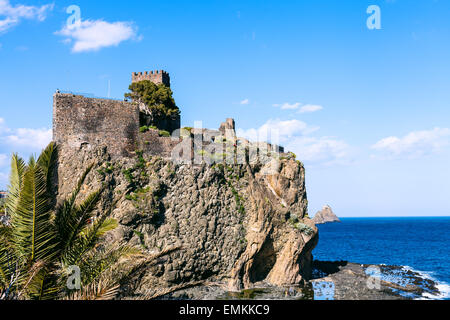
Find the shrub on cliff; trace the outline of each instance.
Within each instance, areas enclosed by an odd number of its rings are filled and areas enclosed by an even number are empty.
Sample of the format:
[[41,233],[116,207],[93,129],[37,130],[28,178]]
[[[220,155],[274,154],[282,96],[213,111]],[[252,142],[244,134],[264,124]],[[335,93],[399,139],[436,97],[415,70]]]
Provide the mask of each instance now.
[[125,93],[125,98],[141,103],[145,104],[151,114],[154,123],[169,118],[173,118],[180,115],[180,111],[175,102],[172,90],[163,84],[157,85],[148,80],[132,83],[129,87],[130,93]]
[[[57,206],[52,189],[53,173],[56,162],[56,146],[52,143],[43,152],[37,160],[32,157],[27,165],[17,154],[12,157],[10,182],[6,204],[10,220],[9,224],[0,226],[0,299],[50,299],[71,298],[90,299],[113,298],[119,288],[117,275],[114,271],[118,261],[139,254],[136,249],[114,245],[107,245],[101,242],[105,234],[117,226],[117,222],[108,217],[113,207],[97,217],[93,216],[103,190],[95,191],[80,203],[78,197],[81,188],[92,167],[88,168],[83,174],[71,196]],[[75,277],[74,288],[67,288],[72,271],[76,273],[77,267],[80,272],[79,283]]]
[[0,198],[0,215],[3,215],[5,213],[5,209],[4,204],[5,204],[5,200],[4,198]]

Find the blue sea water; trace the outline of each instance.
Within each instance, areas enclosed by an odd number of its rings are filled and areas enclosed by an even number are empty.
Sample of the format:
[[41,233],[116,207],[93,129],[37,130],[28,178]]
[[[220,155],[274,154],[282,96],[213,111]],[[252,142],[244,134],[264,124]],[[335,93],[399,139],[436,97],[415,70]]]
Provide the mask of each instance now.
[[314,259],[324,261],[338,261],[342,260],[364,264],[378,265],[382,264],[389,265],[404,266],[438,282],[442,294],[440,298],[450,299],[450,217],[431,217],[421,218],[342,218],[342,223],[319,225],[319,244],[313,252]]

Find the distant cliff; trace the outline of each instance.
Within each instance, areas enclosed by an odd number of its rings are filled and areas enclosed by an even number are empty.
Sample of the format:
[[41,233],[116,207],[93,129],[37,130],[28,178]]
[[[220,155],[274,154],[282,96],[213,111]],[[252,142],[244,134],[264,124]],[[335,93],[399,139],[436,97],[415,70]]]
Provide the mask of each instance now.
[[340,220],[334,213],[330,206],[326,205],[328,206],[324,206],[322,210],[317,212],[313,219],[312,219],[315,224],[323,224],[330,223],[341,222]]

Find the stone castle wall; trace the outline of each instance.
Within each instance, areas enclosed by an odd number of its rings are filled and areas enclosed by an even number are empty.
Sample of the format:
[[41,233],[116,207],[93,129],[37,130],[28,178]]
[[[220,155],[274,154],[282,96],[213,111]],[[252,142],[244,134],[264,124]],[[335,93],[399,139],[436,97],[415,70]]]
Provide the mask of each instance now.
[[172,158],[172,151],[183,139],[175,139],[171,137],[160,137],[158,130],[150,130],[144,133],[140,133],[138,143],[140,150],[143,150],[146,155],[155,156],[159,156],[163,158]]
[[[235,132],[235,124],[233,119],[228,119],[219,130],[193,129],[188,139],[168,137],[162,137],[159,130],[150,130],[146,132],[140,132],[140,113],[138,104],[116,100],[89,98],[80,95],[58,93],[54,94],[53,118],[53,140],[64,149],[81,150],[85,149],[89,150],[101,146],[106,147],[107,153],[115,158],[122,157],[134,157],[136,150],[141,150],[149,156],[159,156],[163,158],[172,158],[172,150],[179,159],[189,162],[194,159],[205,157],[212,161],[222,162],[224,153],[228,156],[245,153],[245,149],[251,150],[256,149],[257,155],[252,151],[252,155],[262,156],[263,158],[275,149],[283,154],[284,148],[264,143],[251,143],[245,139],[236,137]],[[178,121],[177,125],[174,129],[180,128]],[[194,142],[194,140],[202,142],[199,144]]]
[[137,106],[133,104],[117,100],[99,99],[88,98],[78,95],[57,93],[54,95],[53,116],[53,141],[64,146],[76,149],[89,148],[100,145],[106,145],[109,153],[113,156],[129,156],[136,148],[136,142],[138,138],[139,126],[139,110]]
[[169,137],[159,137],[159,130],[151,130],[145,133],[139,133],[139,107],[135,104],[117,100],[89,98],[79,95],[55,93],[54,97],[53,116],[53,141],[65,148],[80,150],[84,148],[91,149],[98,146],[106,146],[109,154],[114,157],[131,157],[137,149],[142,150],[149,155],[156,155],[166,158],[171,157],[171,152],[180,141]]

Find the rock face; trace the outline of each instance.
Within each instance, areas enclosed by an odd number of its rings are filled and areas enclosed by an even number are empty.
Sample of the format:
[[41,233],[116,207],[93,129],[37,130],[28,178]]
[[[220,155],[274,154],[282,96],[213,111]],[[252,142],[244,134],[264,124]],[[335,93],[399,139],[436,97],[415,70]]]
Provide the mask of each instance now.
[[138,283],[130,285],[122,297],[132,297],[150,293],[158,289],[203,281],[216,284],[229,291],[237,291],[254,287],[255,283],[263,281],[272,285],[299,285],[310,279],[312,274],[312,251],[318,242],[318,232],[313,221],[307,217],[307,200],[305,186],[305,170],[300,162],[288,157],[281,160],[277,170],[268,175],[263,165],[253,164],[230,165],[222,164],[206,165],[194,165],[174,164],[170,160],[137,152],[133,157],[116,158],[109,155],[106,146],[100,146],[94,149],[60,149],[58,169],[58,193],[61,199],[68,196],[88,164],[95,164],[80,194],[85,196],[103,186],[107,189],[103,194],[103,208],[116,201],[116,207],[112,214],[119,221],[119,227],[108,236],[108,241],[124,242],[139,247],[149,255],[171,248],[180,248],[145,271]]
[[334,213],[330,206],[326,205],[328,206],[324,206],[322,210],[317,212],[313,219],[314,223],[317,224],[323,224],[330,223],[341,222],[340,220]]

